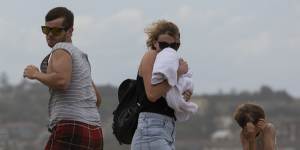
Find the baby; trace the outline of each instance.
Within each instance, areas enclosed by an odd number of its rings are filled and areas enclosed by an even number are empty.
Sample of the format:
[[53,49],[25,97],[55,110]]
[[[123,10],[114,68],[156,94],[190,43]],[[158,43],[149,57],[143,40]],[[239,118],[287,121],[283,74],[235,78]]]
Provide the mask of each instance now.
[[180,58],[175,50],[169,47],[167,47],[158,53],[153,67],[152,78],[151,83],[153,84],[157,84],[162,82],[166,79],[171,87],[171,89],[167,92],[166,97],[165,97],[169,106],[174,109],[176,118],[179,121],[185,121],[189,119],[190,115],[196,113],[198,109],[198,105],[192,102],[188,102],[183,98],[182,93],[185,91],[193,91],[192,76],[190,69],[189,69],[187,73],[182,75],[178,77],[177,74]]

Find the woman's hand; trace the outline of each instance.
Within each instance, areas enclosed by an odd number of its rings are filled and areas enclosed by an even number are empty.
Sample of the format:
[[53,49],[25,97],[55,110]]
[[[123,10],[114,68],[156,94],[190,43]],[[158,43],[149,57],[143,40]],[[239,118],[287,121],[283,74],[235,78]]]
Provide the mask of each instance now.
[[177,71],[177,75],[180,76],[187,73],[188,71],[188,65],[186,61],[185,61],[181,58],[179,61],[179,66]]

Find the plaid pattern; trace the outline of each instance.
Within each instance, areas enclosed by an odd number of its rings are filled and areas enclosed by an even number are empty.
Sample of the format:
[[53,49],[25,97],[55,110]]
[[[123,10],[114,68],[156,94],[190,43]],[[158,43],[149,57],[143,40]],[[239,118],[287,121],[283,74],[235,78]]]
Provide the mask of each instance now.
[[102,131],[101,127],[97,126],[89,125],[81,122],[75,121],[70,121],[65,120],[58,122],[58,124],[53,128],[52,133],[45,148],[45,150],[103,150],[103,138]]

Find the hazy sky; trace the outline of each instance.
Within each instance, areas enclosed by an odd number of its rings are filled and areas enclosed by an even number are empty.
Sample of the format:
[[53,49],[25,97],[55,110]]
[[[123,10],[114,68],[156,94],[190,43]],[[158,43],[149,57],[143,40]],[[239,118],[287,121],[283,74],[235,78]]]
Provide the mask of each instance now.
[[193,72],[196,93],[213,93],[220,90],[227,92],[233,89],[239,91],[246,90],[253,91],[258,90],[261,85],[268,85],[277,90],[285,89],[295,96],[300,97],[300,71],[299,67],[300,61],[300,0],[220,0],[216,1],[208,0],[162,0],[109,1],[91,0],[86,1],[80,0],[29,0],[23,1],[11,0],[7,1],[1,0],[0,13],[0,72],[5,71],[9,76],[10,82],[17,83],[21,80],[24,67],[29,64],[34,64],[38,66],[43,58],[50,50],[39,27],[44,24],[44,15],[52,8],[56,6],[65,6],[74,12],[75,20],[73,43],[89,55],[92,66],[93,78],[97,84],[110,84],[117,85],[126,78],[134,78],[137,72],[137,68],[142,55],[146,50],[144,28],[152,22],[162,18],[175,22],[179,27],[182,35],[180,53],[188,62]]

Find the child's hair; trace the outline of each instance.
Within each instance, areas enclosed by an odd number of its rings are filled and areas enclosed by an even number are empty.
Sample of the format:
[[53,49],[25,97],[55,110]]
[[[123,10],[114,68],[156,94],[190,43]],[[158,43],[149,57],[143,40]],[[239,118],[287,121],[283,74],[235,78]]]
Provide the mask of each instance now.
[[245,103],[247,104],[242,104],[238,106],[234,113],[234,118],[242,129],[243,127],[244,129],[245,125],[249,122],[253,122],[251,123],[256,124],[259,120],[260,119],[265,119],[265,113],[262,107],[256,104],[252,103]]

